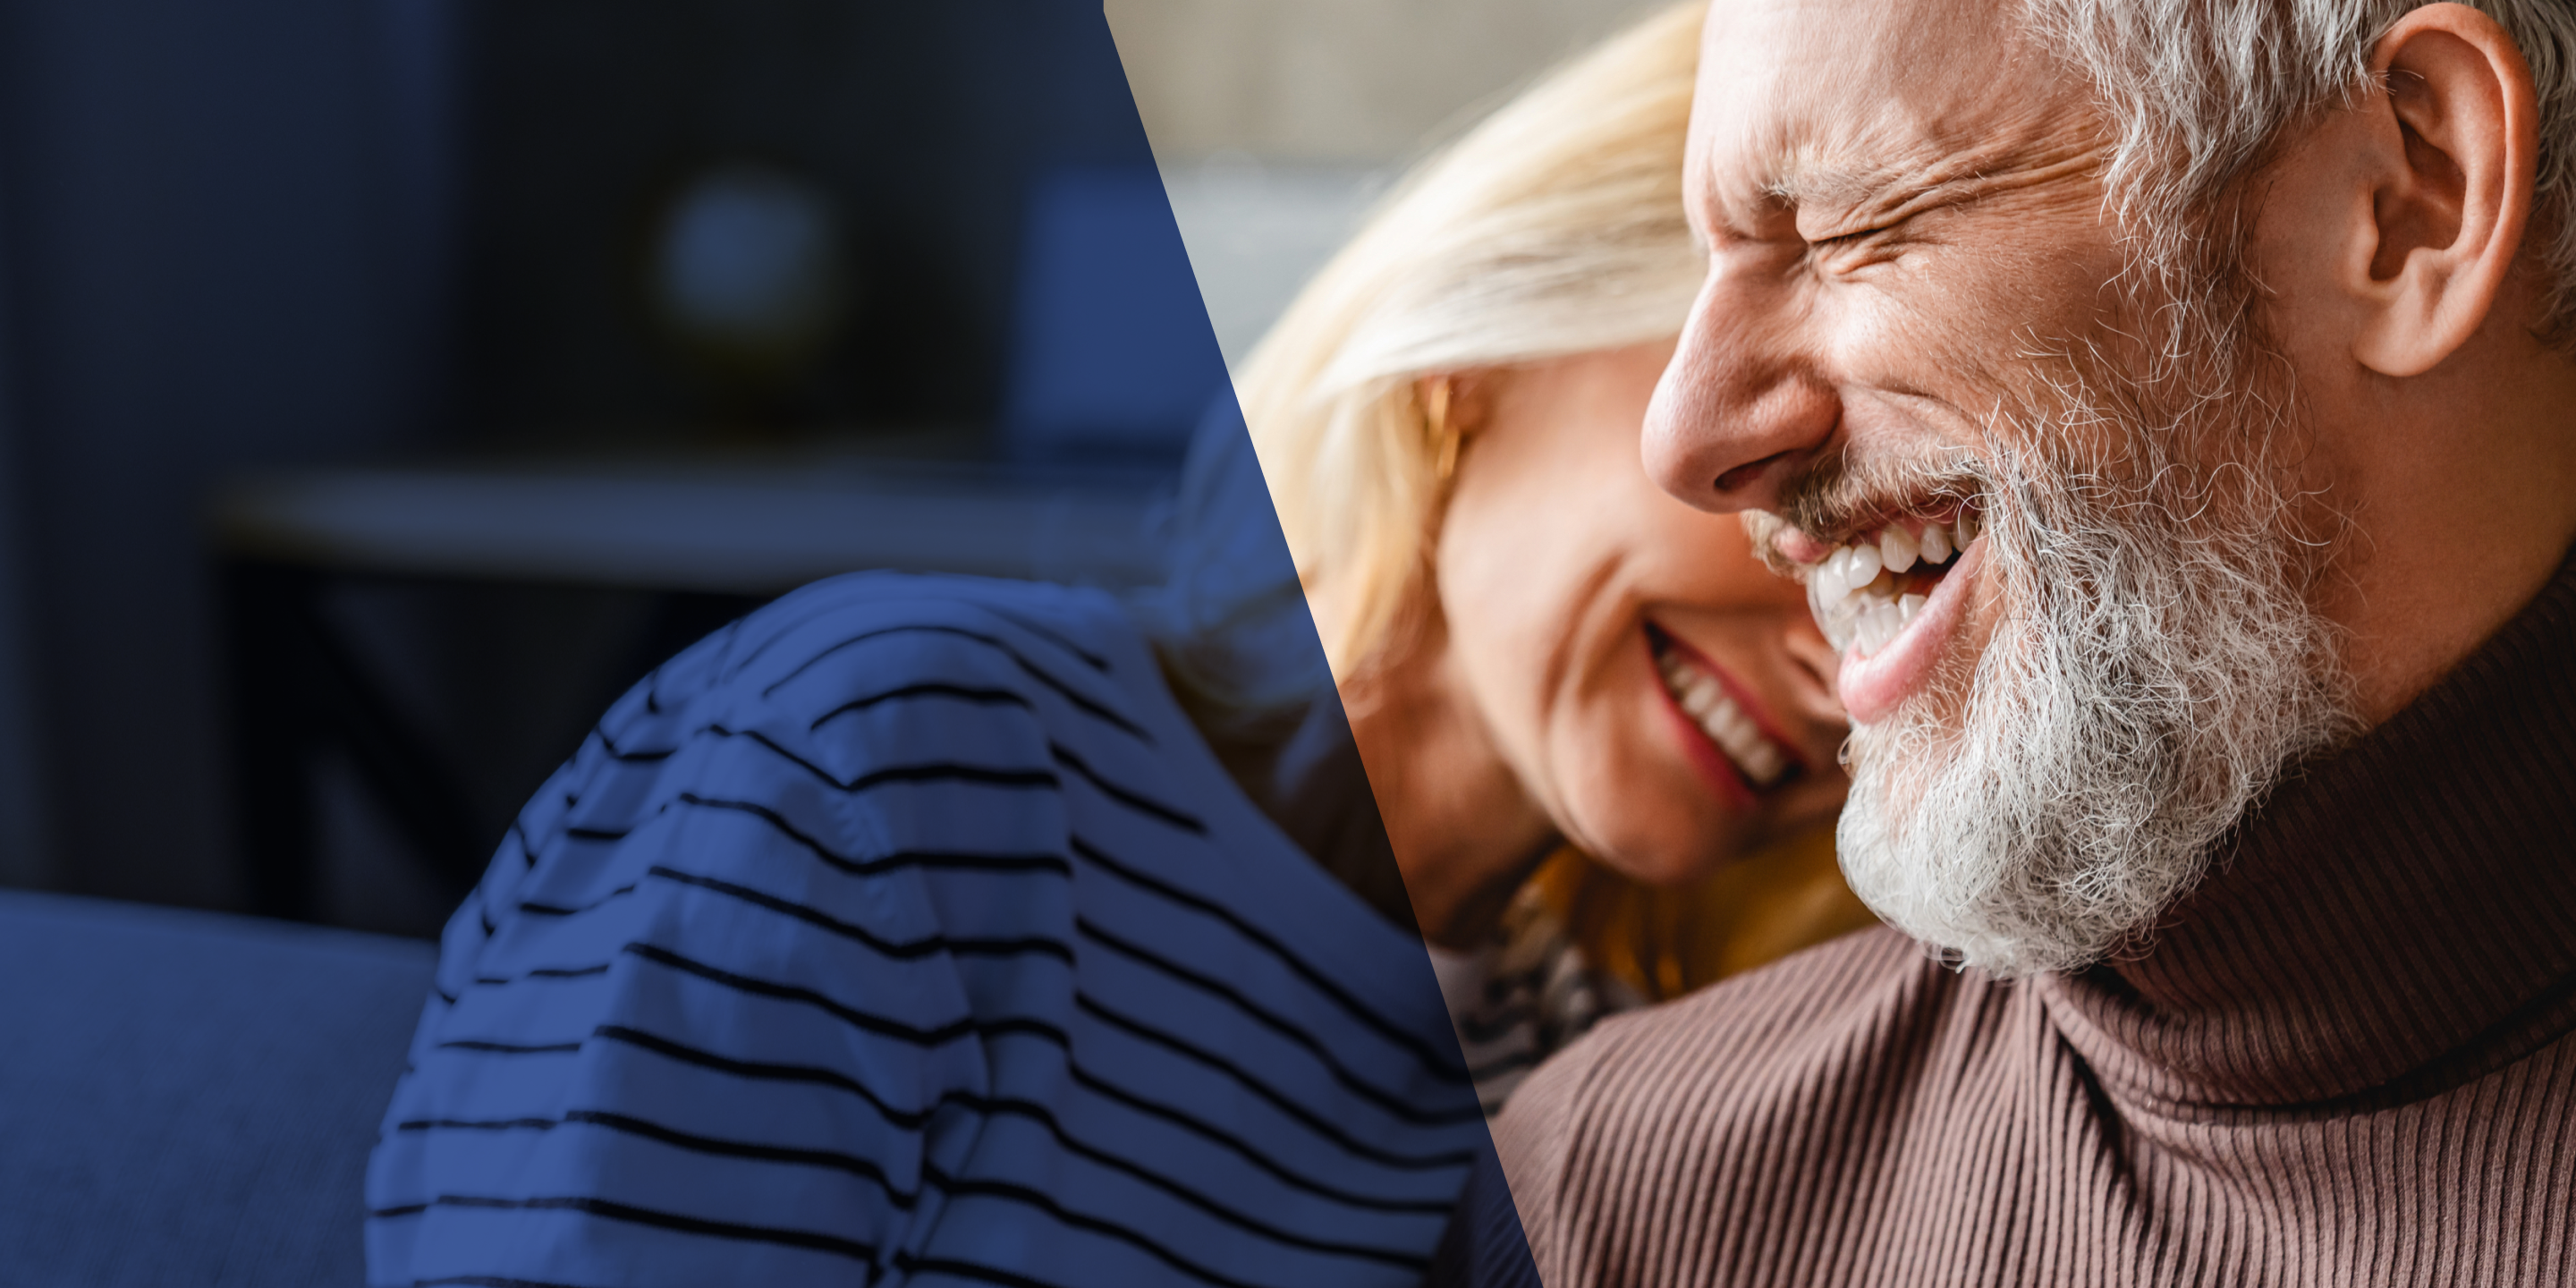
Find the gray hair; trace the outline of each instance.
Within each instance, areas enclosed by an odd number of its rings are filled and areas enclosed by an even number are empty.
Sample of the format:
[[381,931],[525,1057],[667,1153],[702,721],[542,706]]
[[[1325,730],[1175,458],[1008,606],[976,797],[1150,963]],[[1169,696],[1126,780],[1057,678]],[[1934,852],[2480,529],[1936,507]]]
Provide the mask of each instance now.
[[[2417,0],[2027,0],[2039,36],[2092,81],[2115,132],[2107,175],[2115,209],[2124,226],[2145,231],[2136,244],[2145,268],[2170,271],[2178,266],[2191,233],[2185,216],[2219,199],[2232,183],[2260,163],[2281,134],[2313,110],[2351,101],[2374,87],[2367,66],[2376,41],[2417,4]],[[2541,329],[2565,342],[2576,306],[2576,103],[2576,5],[2566,0],[2464,0],[2496,20],[2516,42],[2532,73],[2540,106],[2534,232],[2548,241],[2538,248],[2550,279]]]

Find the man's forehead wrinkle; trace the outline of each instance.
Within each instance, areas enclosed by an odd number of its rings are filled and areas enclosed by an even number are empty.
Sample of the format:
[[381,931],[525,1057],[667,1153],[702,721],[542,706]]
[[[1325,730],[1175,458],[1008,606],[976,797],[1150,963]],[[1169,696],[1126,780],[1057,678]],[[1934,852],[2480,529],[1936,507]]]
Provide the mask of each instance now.
[[1881,112],[1875,120],[1832,122],[1798,142],[1782,141],[1768,159],[1759,187],[1764,198],[1815,217],[1800,223],[1901,220],[1936,207],[1965,205],[2000,191],[2081,178],[2096,169],[2100,150],[2092,134],[2064,114],[2048,112],[2035,103],[2018,110],[2003,109],[1967,130],[1927,121],[1902,108]]
[[1690,163],[1693,215],[1717,244],[1786,241],[1827,226],[1839,233],[1908,218],[1923,209],[1971,201],[2047,145],[2056,108],[2054,60],[2028,60],[2012,18],[1995,13],[1988,0],[1716,0],[1706,32]]

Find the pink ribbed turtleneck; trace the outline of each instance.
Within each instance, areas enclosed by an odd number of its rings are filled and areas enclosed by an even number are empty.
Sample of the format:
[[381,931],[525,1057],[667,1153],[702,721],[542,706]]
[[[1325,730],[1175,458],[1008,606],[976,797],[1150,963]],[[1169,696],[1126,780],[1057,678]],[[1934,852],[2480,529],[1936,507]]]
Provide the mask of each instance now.
[[2017,985],[1939,968],[1893,931],[1872,931],[1827,945],[1684,1002],[1610,1024],[1532,1077],[1496,1130],[1542,1275],[1550,1285],[2576,1284],[2576,561],[2521,614],[2434,690],[2351,746],[2307,765],[2238,829],[2219,868],[2137,960]]

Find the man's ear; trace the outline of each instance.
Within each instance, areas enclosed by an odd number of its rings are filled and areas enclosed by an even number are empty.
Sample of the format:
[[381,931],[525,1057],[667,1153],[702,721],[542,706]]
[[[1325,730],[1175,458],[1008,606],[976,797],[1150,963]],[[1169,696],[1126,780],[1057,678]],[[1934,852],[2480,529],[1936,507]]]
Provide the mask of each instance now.
[[2378,238],[2361,280],[2350,282],[2366,309],[2353,354],[2363,365],[2386,376],[2411,377],[2432,370],[2464,344],[2485,321],[2521,249],[2534,195],[2538,110],[2531,72],[2510,36],[2491,17],[2458,3],[2437,3],[2414,9],[2374,47],[2371,66],[2385,87],[2364,109],[2377,117],[2370,130],[2385,152],[2374,165],[2373,224]]

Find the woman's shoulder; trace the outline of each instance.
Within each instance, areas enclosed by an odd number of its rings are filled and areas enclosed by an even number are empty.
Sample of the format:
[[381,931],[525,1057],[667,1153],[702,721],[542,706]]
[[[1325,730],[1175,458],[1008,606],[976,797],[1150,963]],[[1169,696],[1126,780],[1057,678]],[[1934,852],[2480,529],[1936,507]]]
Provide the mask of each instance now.
[[1089,676],[1120,687],[1135,682],[1138,663],[1150,665],[1150,654],[1118,601],[1100,590],[1043,583],[956,576],[871,572],[834,577],[807,585],[762,607],[678,655],[654,673],[658,685],[639,697],[691,699],[712,691],[757,694],[763,701],[791,703],[831,688],[830,680],[857,675],[881,678],[915,668],[945,669],[980,658],[998,661],[1036,684],[1035,674]]
[[614,703],[571,768],[584,776],[632,762],[638,748],[657,749],[677,767],[702,768],[707,759],[804,760],[845,784],[890,747],[1079,746],[1103,728],[1133,733],[1170,703],[1153,654],[1117,600],[1096,589],[964,577],[865,572],[816,582],[768,604],[668,660]]
[[527,935],[559,936],[558,910],[665,900],[678,893],[671,871],[754,888],[785,880],[782,898],[847,877],[868,886],[919,886],[924,870],[885,857],[923,851],[1045,855],[1062,849],[1060,811],[1048,806],[1064,780],[1063,760],[1093,748],[1103,730],[1151,718],[1157,684],[1151,657],[1113,598],[1098,591],[970,578],[861,574],[815,583],[761,608],[671,658],[617,699],[551,780],[521,810],[479,888],[448,933],[456,961],[468,961]]

